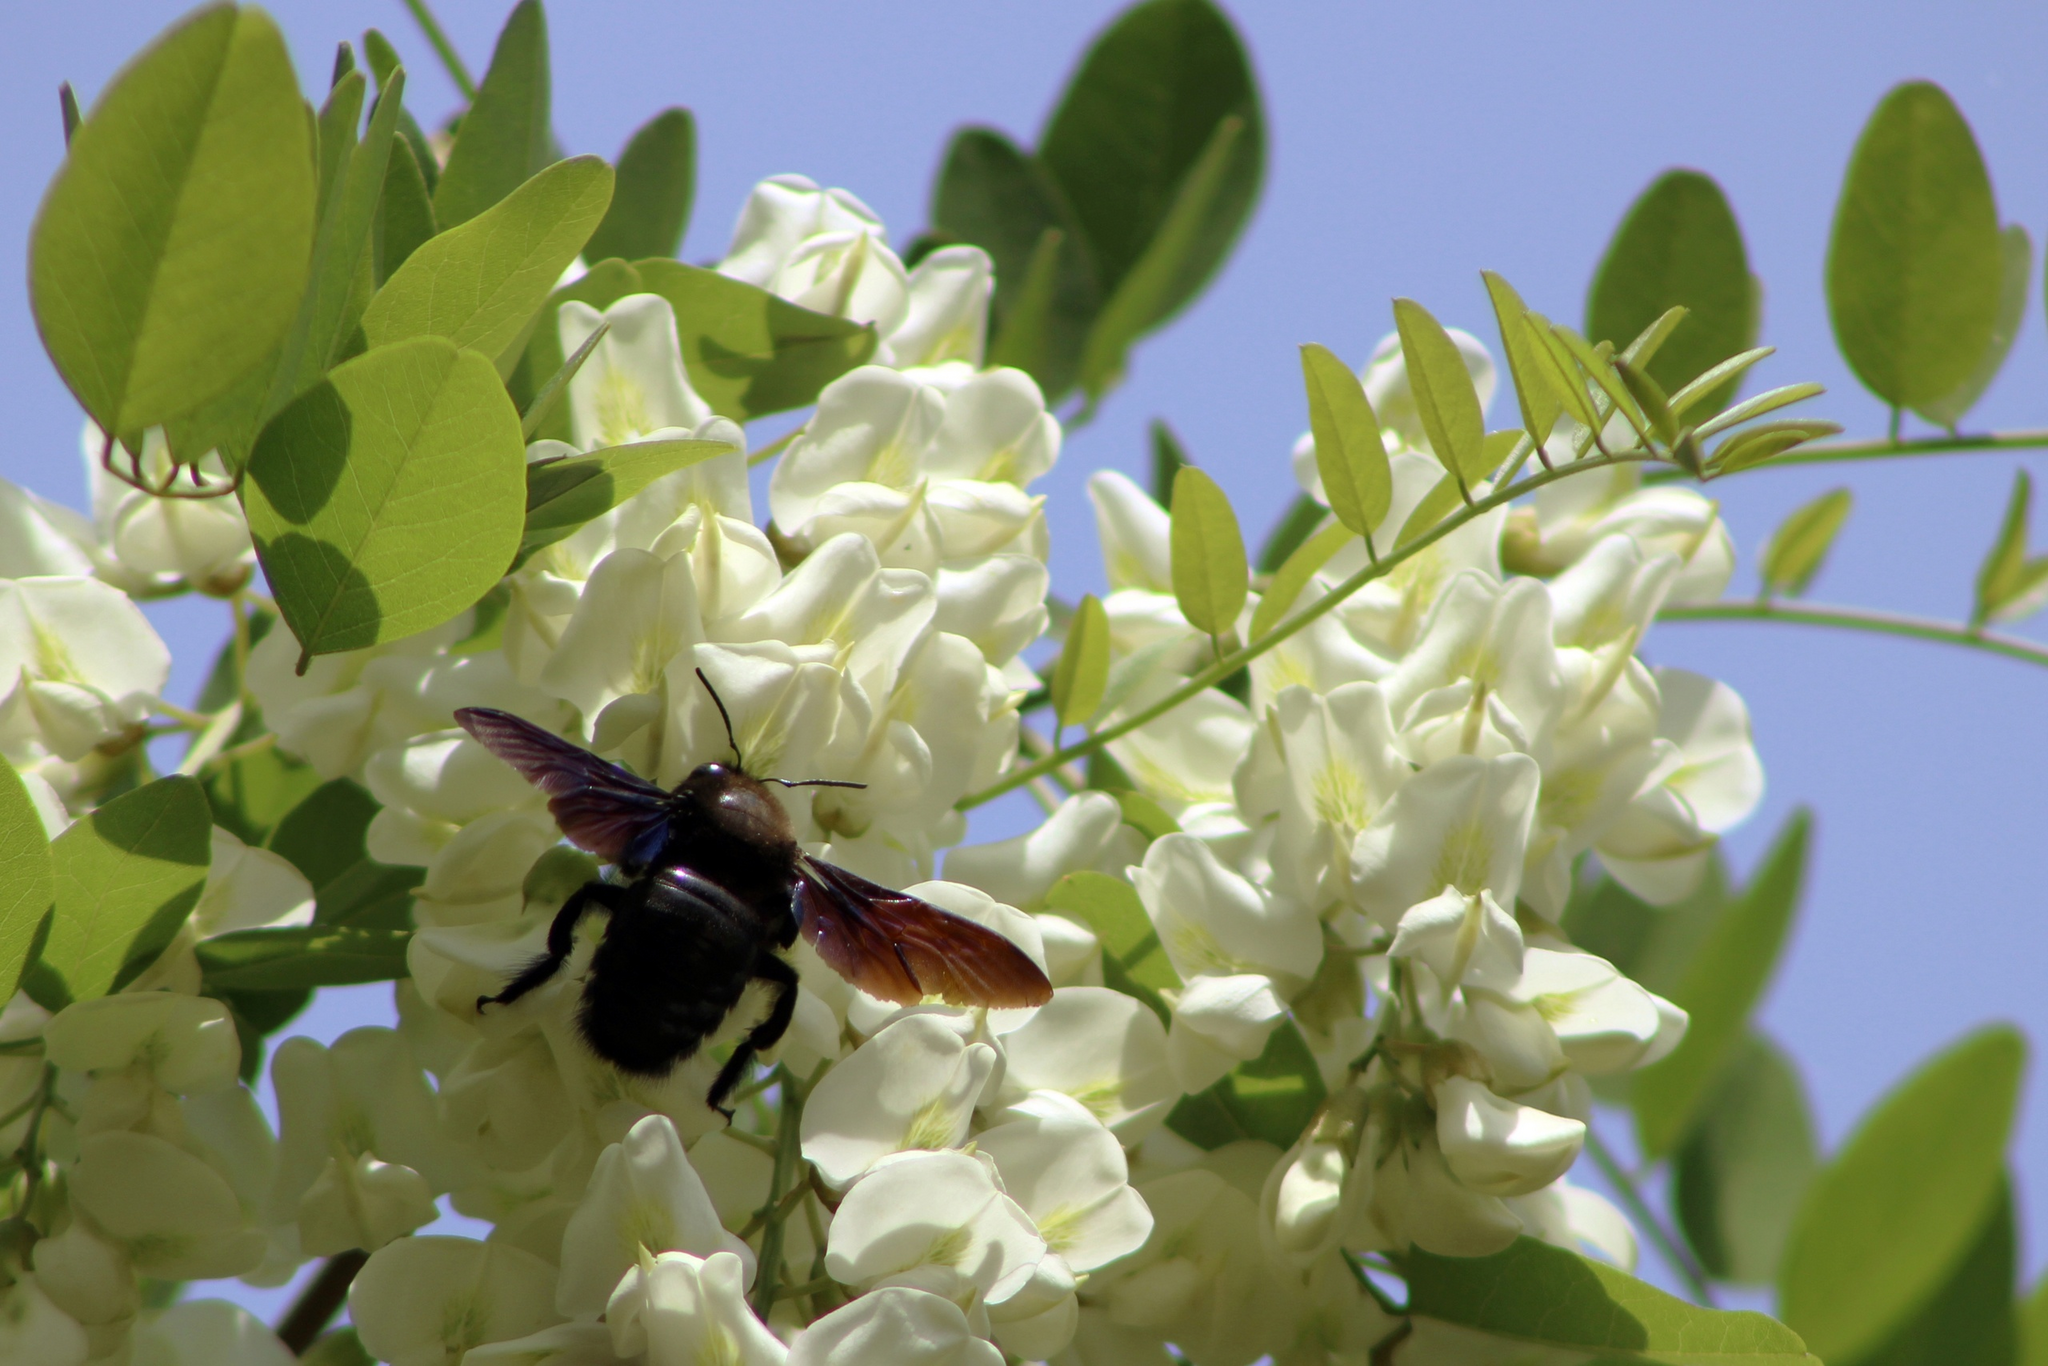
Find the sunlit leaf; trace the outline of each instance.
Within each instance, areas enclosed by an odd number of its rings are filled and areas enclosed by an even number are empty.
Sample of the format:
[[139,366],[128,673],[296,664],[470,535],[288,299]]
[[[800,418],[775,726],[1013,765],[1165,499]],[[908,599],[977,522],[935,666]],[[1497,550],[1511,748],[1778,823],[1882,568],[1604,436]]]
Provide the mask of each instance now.
[[1738,377],[1761,360],[1775,353],[1775,347],[1755,347],[1739,353],[1704,372],[1670,395],[1670,405],[1674,415],[1681,417],[1697,404],[1704,401],[1723,385],[1731,386]]
[[673,106],[661,112],[635,132],[617,160],[614,196],[604,219],[590,239],[585,252],[587,259],[669,257],[677,255],[688,225],[695,190],[695,126],[689,110]]
[[1840,424],[1812,419],[1788,419],[1744,428],[1720,443],[1706,463],[1708,472],[1716,477],[1759,465],[1810,441],[1839,434],[1842,430]]
[[1403,355],[1420,422],[1438,459],[1468,490],[1486,475],[1477,472],[1484,461],[1484,421],[1473,380],[1455,343],[1428,310],[1411,299],[1395,299],[1394,310]]
[[1105,954],[1116,960],[1133,981],[1152,991],[1176,990],[1182,985],[1133,887],[1126,881],[1101,873],[1085,871],[1066,875],[1046,894],[1046,908],[1085,925],[1097,936]]
[[1542,375],[1524,319],[1529,311],[1511,284],[1493,271],[1481,272],[1495,314],[1525,430],[1541,441],[1547,439],[1562,411],[1553,384]]
[[2048,598],[2048,556],[2027,557],[2031,498],[2031,478],[2024,468],[2016,470],[2014,484],[1997,538],[1981,566],[1976,581],[1972,624],[2020,619],[2037,611]]
[[1345,545],[1355,539],[1355,533],[1339,522],[1331,522],[1301,544],[1275,572],[1251,618],[1250,634],[1253,639],[1261,638],[1289,614],[1316,573]]
[[1318,470],[1334,516],[1354,533],[1367,536],[1385,517],[1392,499],[1392,478],[1379,422],[1356,375],[1327,348],[1311,343],[1300,348]]
[[1183,616],[1197,630],[1216,637],[1231,629],[1248,596],[1249,568],[1237,520],[1224,491],[1201,469],[1189,465],[1177,473],[1173,490],[1170,541],[1172,584]]
[[31,949],[53,901],[55,884],[51,848],[43,823],[15,769],[4,760],[0,760],[0,992],[11,997],[29,960]]
[[674,439],[648,441],[606,448],[585,455],[526,465],[526,518],[519,549],[520,557],[567,537],[590,520],[611,510],[658,478],[732,451],[733,447],[720,441]]
[[1110,628],[1106,612],[1096,595],[1084,595],[1069,625],[1050,684],[1053,709],[1059,726],[1086,724],[1099,710],[1107,684],[1111,657]]
[[1462,492],[1457,476],[1453,473],[1446,473],[1424,496],[1410,513],[1396,537],[1395,549],[1403,547],[1435,527],[1463,501]]
[[1791,512],[1775,531],[1758,565],[1766,591],[1792,596],[1801,595],[1819,571],[1834,540],[1852,508],[1852,495],[1848,488],[1833,489]]
[[1825,392],[1824,387],[1815,382],[1802,382],[1771,389],[1740,402],[1698,425],[1698,433],[1703,440],[1761,416]]
[[1284,1019],[1271,1035],[1259,1058],[1239,1064],[1206,1091],[1182,1097],[1165,1121],[1176,1134],[1209,1151],[1245,1139],[1261,1140],[1282,1149],[1291,1147],[1316,1114],[1328,1094],[1321,1073],[1296,1023]]

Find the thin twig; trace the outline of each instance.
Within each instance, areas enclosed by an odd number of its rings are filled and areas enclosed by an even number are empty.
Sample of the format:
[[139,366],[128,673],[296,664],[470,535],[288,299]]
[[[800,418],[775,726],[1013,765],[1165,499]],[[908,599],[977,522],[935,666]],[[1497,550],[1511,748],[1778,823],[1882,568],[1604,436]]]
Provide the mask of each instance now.
[[1955,623],[1859,608],[1761,599],[1663,608],[1658,621],[1770,621],[1862,631],[1939,642],[1990,653],[2036,665],[2048,666],[2048,647],[2020,638],[1975,629]]
[[780,1108],[775,1159],[767,1198],[756,1217],[763,1225],[752,1307],[765,1323],[777,1298],[785,1235],[785,1219],[795,1207],[788,1196],[809,1191],[807,1185],[797,1183],[797,1171],[802,1162],[800,1132],[805,1091],[795,1074],[785,1065],[777,1069],[780,1079]]
[[[1886,437],[1841,441],[1826,441],[1803,445],[1741,473],[1792,466],[1864,460],[1886,460],[1934,455],[2048,448],[2048,429],[2021,429],[2008,431],[1973,434],[1944,433],[1931,436],[1894,440]],[[1645,483],[1658,483],[1691,478],[1680,470],[1658,470],[1646,475]]]
[[303,1356],[338,1312],[355,1277],[369,1258],[360,1248],[331,1256],[302,1292],[276,1330],[276,1335],[295,1356]]
[[1716,1302],[1705,1275],[1691,1254],[1663,1224],[1645,1200],[1632,1178],[1620,1165],[1590,1124],[1586,1132],[1586,1149],[1636,1222],[1643,1227],[1665,1261],[1680,1278],[1697,1302],[1712,1308]]
[[420,27],[465,101],[474,102],[477,94],[477,88],[459,54],[455,49],[424,0],[404,0],[406,7]]

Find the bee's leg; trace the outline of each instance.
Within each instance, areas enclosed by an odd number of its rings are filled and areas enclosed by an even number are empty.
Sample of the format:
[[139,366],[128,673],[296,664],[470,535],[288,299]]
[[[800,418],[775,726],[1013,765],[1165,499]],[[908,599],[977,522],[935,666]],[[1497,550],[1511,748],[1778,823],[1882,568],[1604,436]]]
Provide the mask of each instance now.
[[775,954],[763,952],[757,957],[753,976],[777,988],[776,996],[767,1016],[746,1035],[720,1071],[707,1096],[707,1104],[730,1120],[733,1112],[722,1103],[738,1083],[757,1052],[774,1047],[785,1034],[792,1020],[798,996],[799,978],[794,968]]
[[479,1013],[487,1005],[509,1004],[547,981],[557,972],[573,950],[575,927],[582,916],[593,904],[608,911],[617,911],[619,899],[629,890],[607,883],[594,881],[585,884],[570,895],[552,922],[548,933],[546,954],[535,960],[496,995],[480,996],[476,1002]]

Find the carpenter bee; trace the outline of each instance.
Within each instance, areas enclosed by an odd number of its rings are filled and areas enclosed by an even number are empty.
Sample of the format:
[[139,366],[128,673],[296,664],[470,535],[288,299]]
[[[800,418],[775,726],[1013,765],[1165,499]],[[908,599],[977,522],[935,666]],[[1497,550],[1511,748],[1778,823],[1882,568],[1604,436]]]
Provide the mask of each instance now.
[[797,998],[798,974],[780,954],[801,934],[851,984],[883,1000],[909,1005],[935,994],[950,1004],[1013,1007],[1043,1004],[1052,996],[1047,978],[1020,948],[990,929],[808,855],[800,847],[786,811],[765,785],[864,787],[834,780],[763,779],[746,773],[723,702],[699,670],[725,725],[735,762],[702,764],[669,791],[519,717],[489,708],[461,708],[454,717],[467,732],[549,796],[549,810],[569,841],[617,868],[619,881],[589,881],[570,896],[551,923],[545,953],[477,1007],[509,1004],[553,977],[572,952],[575,928],[587,910],[608,911],[609,925],[592,958],[578,1013],[580,1032],[596,1054],[629,1073],[660,1077],[693,1054],[758,978],[775,991],[767,1016],[744,1036],[708,1091],[707,1104],[720,1110],[755,1055],[779,1042],[791,1022]]

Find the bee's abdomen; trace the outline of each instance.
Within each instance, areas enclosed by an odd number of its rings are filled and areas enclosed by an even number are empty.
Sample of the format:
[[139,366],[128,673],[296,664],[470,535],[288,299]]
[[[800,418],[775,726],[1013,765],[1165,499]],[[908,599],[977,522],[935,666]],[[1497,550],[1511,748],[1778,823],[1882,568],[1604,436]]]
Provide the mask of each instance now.
[[583,1036],[597,1054],[627,1072],[660,1077],[693,1054],[737,1004],[751,976],[760,931],[722,907],[666,882],[656,882],[645,891],[645,902],[613,916],[591,963],[578,1018]]

